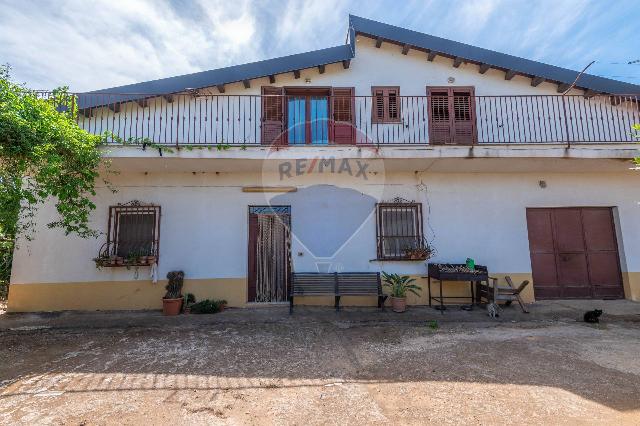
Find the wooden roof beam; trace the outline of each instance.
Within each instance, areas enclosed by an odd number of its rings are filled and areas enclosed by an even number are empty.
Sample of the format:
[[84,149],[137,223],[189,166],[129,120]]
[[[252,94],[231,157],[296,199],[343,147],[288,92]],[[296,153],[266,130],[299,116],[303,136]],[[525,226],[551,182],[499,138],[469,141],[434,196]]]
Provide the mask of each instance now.
[[121,109],[121,103],[112,103],[108,105],[108,108],[115,113],[119,113]]
[[479,65],[479,73],[481,74],[485,74],[491,67],[491,65],[484,63],[483,63]]
[[163,97],[167,103],[172,103],[174,99],[173,95],[163,95]]
[[250,80],[246,79],[244,80],[243,81],[243,85],[245,89],[249,89],[250,87]]
[[376,39],[375,46],[376,48],[380,48],[382,44],[383,41],[381,37],[377,37]]
[[453,66],[454,68],[458,68],[463,62],[463,59],[460,57],[455,57],[453,62]]
[[220,94],[221,93],[225,93],[225,88],[224,84],[221,84],[216,86]]
[[516,71],[512,70],[507,70],[505,74],[505,80],[510,80],[516,75]]
[[343,60],[342,63],[344,69],[348,69],[350,66],[350,59],[346,60]]
[[431,62],[434,60],[437,55],[437,53],[433,51],[429,51],[427,55],[427,60]]
[[564,83],[559,83],[557,86],[557,93],[563,93],[567,91],[571,86],[571,85]]
[[299,79],[300,77],[300,70],[294,70],[293,73],[294,73],[294,77],[295,79]]
[[402,48],[402,53],[403,55],[407,55],[410,49],[410,46],[408,44],[404,44]]
[[275,84],[276,80],[276,79],[275,75],[268,75],[270,84]]
[[531,85],[532,87],[536,87],[538,86],[546,80],[542,77],[535,77],[531,79]]
[[325,72],[325,65],[319,65],[318,68],[318,70],[320,74],[324,74]]

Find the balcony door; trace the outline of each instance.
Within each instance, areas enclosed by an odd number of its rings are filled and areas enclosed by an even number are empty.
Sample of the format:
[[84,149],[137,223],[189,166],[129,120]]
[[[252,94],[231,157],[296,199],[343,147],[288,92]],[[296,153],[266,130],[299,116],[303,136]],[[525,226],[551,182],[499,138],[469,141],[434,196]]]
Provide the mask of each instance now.
[[287,93],[286,99],[287,127],[287,141],[289,145],[327,145],[329,142],[329,102],[330,94],[328,89],[324,95],[321,91],[295,91],[291,94]]
[[339,144],[350,145],[356,143],[355,120],[355,105],[354,88],[350,87],[284,87],[263,86],[261,100],[262,115],[261,120],[261,145],[316,145]]

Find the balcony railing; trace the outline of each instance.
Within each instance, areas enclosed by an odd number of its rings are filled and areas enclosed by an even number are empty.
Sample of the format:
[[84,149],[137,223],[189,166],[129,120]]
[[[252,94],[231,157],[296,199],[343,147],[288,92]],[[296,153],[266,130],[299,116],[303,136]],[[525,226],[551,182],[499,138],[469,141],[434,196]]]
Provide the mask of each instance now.
[[[146,143],[177,146],[220,145],[241,146],[262,145],[275,141],[281,145],[363,144],[372,145],[483,144],[561,143],[566,144],[589,143],[622,143],[635,141],[631,128],[634,123],[640,123],[640,95],[554,96],[477,96],[464,98],[427,96],[399,96],[395,98],[395,119],[385,121],[374,115],[378,107],[389,108],[373,96],[351,96],[339,105],[331,96],[312,95],[310,101],[299,96],[215,95],[195,93],[166,95],[98,94],[78,94],[70,98],[78,112],[77,121],[83,129],[96,134],[108,134],[108,143]],[[338,140],[338,124],[344,136],[344,125],[352,127],[352,136]],[[265,135],[266,125],[272,126],[267,141]],[[40,93],[45,98],[52,94]]]

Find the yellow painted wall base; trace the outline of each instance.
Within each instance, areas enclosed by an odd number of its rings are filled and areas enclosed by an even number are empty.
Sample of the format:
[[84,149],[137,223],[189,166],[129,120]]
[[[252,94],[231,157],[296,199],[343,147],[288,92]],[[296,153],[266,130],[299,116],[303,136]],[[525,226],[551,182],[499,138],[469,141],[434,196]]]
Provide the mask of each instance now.
[[[162,309],[162,297],[165,293],[166,279],[154,284],[149,280],[130,281],[86,282],[62,283],[10,284],[8,303],[8,312],[58,311],[65,310],[125,310]],[[197,300],[207,299],[226,299],[230,307],[238,307],[245,306],[247,297],[247,285],[246,278],[220,278],[218,279],[185,279],[183,293],[193,293]]]
[[[27,312],[73,310],[125,310],[162,309],[162,297],[165,291],[166,279],[153,284],[148,280],[128,281],[14,284],[9,288],[8,312]],[[197,300],[207,299],[226,299],[231,307],[245,307],[247,298],[247,278],[186,279],[182,293],[193,293]],[[492,276],[499,278],[499,284],[505,284],[504,275],[512,276],[515,286],[528,279],[530,283],[522,294],[525,303],[534,302],[534,287],[530,273],[491,273]],[[640,301],[640,272],[624,272],[623,276],[625,296],[629,300]],[[446,303],[466,303],[464,299],[446,299],[446,296],[470,296],[470,291],[468,282],[446,282],[443,288]],[[334,297],[307,296],[295,298],[295,305],[322,306],[330,306],[334,304]],[[416,283],[422,287],[421,296],[409,294],[407,302],[411,305],[428,305],[427,279],[415,275]],[[349,296],[341,298],[341,306],[377,306],[377,297]],[[432,280],[432,295],[439,296],[439,286],[436,280]]]
[[640,301],[640,272],[623,272],[623,282],[624,288],[625,298],[634,301]]

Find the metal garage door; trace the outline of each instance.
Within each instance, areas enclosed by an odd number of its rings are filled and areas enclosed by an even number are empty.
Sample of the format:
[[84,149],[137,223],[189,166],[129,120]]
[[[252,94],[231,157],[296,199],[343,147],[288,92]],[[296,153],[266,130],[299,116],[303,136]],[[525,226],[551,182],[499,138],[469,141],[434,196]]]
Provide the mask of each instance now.
[[605,207],[577,207],[575,208],[535,208],[527,209],[527,221],[535,296],[540,299],[559,298],[620,298],[624,297],[612,209]]

